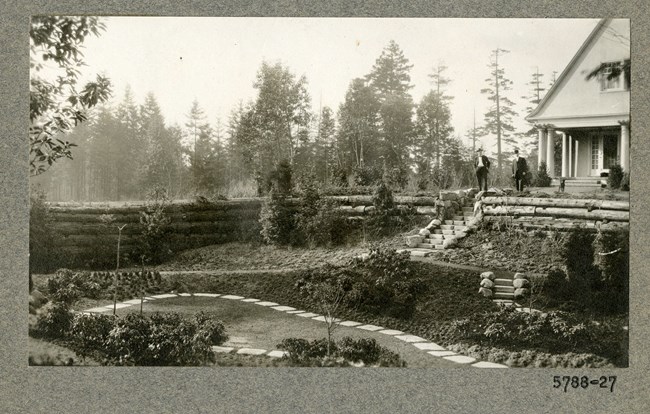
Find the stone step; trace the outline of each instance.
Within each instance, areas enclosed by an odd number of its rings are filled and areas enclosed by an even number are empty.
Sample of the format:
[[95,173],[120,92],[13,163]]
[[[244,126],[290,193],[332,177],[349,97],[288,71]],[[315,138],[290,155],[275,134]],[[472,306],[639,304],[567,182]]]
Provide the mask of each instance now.
[[437,238],[435,239],[425,239],[423,242],[423,244],[430,244],[432,245],[443,244],[444,240],[441,238]]
[[465,224],[464,218],[463,220],[454,220],[453,222],[454,226],[464,226]]
[[463,221],[465,220],[465,216],[461,215],[456,215],[458,216],[454,216],[453,219],[455,221]]
[[454,225],[452,224],[448,225],[441,225],[440,228],[442,230],[452,230],[454,229]]
[[435,244],[429,244],[421,243],[417,245],[418,250],[429,250],[427,251],[436,250],[441,250],[443,249],[443,245],[441,244],[433,245]]
[[440,240],[443,239],[444,235],[442,234],[431,234],[427,236],[430,239]]
[[493,296],[496,299],[514,299],[514,295],[513,293],[501,292],[495,292]]
[[468,227],[466,226],[456,225],[454,228],[454,229],[457,233],[462,232],[466,232],[468,229]]
[[494,286],[495,292],[505,292],[514,293],[515,288],[512,286],[498,285],[496,285]]
[[454,235],[455,233],[455,231],[453,230],[447,230],[443,229],[442,232],[443,235]]
[[466,207],[462,207],[462,211],[468,213],[472,213],[473,215],[474,207],[472,206],[468,206]]
[[439,235],[443,234],[442,230],[438,228],[433,230],[433,234],[439,234]]
[[494,281],[495,285],[508,286],[512,286],[513,282],[513,279],[509,279],[497,278]]
[[503,304],[507,306],[511,306],[514,305],[514,301],[509,299],[493,299],[494,302],[498,304]]
[[445,223],[440,226],[443,228],[445,228],[442,226],[445,226],[454,225],[454,221],[452,220],[446,220],[443,222]]

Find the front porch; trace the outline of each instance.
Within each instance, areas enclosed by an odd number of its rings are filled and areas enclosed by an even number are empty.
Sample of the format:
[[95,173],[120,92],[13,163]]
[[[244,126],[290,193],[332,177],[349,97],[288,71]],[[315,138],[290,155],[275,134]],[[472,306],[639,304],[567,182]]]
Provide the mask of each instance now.
[[[618,126],[612,125],[597,127],[568,126],[560,128],[552,126],[538,126],[538,164],[546,163],[548,175],[554,178],[564,178],[570,181],[581,181],[571,179],[591,177],[589,184],[599,184],[599,178],[608,176],[610,168],[615,165],[620,165],[624,171],[629,171],[629,121],[620,121]],[[561,141],[561,153],[560,162],[561,168],[556,168],[555,142],[558,134]]]

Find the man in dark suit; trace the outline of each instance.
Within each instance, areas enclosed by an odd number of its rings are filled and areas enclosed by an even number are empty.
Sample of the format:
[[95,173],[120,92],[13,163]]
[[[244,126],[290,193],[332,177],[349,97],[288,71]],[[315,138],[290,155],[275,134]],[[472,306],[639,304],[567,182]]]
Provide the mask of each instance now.
[[479,187],[479,191],[488,191],[487,179],[489,171],[490,166],[490,162],[488,158],[484,155],[481,147],[477,151],[477,155],[474,162],[474,166],[476,170],[476,174],[478,182]]
[[518,149],[514,149],[515,157],[512,164],[512,177],[514,178],[516,191],[523,191],[524,187],[524,183],[528,170],[527,162],[525,158],[519,155]]

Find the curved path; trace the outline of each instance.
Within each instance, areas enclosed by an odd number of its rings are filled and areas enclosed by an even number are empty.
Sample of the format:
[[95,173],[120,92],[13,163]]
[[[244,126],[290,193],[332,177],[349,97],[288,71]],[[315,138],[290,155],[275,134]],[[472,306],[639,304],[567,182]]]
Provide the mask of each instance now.
[[[211,311],[223,316],[223,320],[231,339],[222,346],[212,348],[217,352],[236,352],[242,354],[266,355],[279,358],[285,354],[275,348],[284,338],[297,337],[311,340],[326,337],[327,333],[323,316],[279,304],[235,295],[203,293],[174,293],[149,296],[145,298],[143,309],[149,311],[169,311],[195,313],[194,307],[204,309],[209,306]],[[334,332],[334,337],[373,338],[381,345],[397,353],[407,362],[407,366],[413,368],[448,367],[508,368],[504,365],[478,361],[473,358],[457,354],[422,338],[399,331],[352,321],[340,321]],[[140,299],[134,299],[117,304],[118,314],[140,309]],[[114,308],[111,304],[85,310],[84,313],[100,313],[109,312]]]

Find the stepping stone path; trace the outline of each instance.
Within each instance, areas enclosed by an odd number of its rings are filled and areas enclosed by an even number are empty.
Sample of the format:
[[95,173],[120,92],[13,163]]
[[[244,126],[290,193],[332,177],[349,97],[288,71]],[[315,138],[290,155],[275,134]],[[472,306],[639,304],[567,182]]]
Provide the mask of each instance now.
[[[482,361],[478,361],[474,358],[457,354],[425,339],[414,335],[410,335],[398,330],[388,329],[379,326],[352,321],[343,321],[337,320],[341,326],[359,329],[392,337],[413,345],[417,349],[433,357],[440,358],[459,364],[469,364],[473,367],[480,368],[509,368],[505,365]],[[268,307],[277,311],[318,321],[324,321],[324,317],[318,314],[302,311],[289,306],[282,306],[273,302],[265,302],[255,299],[234,295],[226,295],[207,293],[196,293],[192,294],[184,293],[172,293],[151,296],[146,298],[146,302],[152,302],[160,299],[195,296],[219,299],[226,299]],[[212,351],[219,353],[234,353],[246,355],[264,355],[275,358],[280,358],[286,355],[286,351],[259,349],[259,348],[227,346],[213,346]],[[84,310],[80,313],[100,313],[107,312],[113,309],[113,304]],[[138,305],[141,301],[133,299],[117,304],[117,309],[125,308]],[[230,343],[241,346],[247,343],[244,338],[231,338]]]

